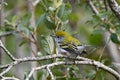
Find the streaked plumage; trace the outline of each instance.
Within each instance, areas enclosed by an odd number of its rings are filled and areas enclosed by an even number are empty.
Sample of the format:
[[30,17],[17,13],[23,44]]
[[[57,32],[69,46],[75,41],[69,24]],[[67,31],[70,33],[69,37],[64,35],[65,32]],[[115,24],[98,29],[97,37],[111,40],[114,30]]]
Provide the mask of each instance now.
[[69,34],[64,31],[57,31],[56,34],[56,40],[61,49],[61,52],[66,53],[71,53],[69,55],[77,56],[82,54],[83,53],[87,53],[85,50],[85,46],[82,46],[80,42],[80,41],[73,37]]

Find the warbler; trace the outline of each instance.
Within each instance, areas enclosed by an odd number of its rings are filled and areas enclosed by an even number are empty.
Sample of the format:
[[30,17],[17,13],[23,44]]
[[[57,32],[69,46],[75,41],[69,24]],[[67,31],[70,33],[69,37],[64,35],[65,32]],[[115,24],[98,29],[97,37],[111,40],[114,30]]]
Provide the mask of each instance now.
[[86,45],[82,45],[79,40],[75,38],[66,32],[61,30],[60,30],[56,32],[56,36],[55,39],[59,47],[58,47],[61,53],[66,55],[71,56],[78,57],[76,56],[81,55],[87,53],[87,49],[88,49],[93,46]]

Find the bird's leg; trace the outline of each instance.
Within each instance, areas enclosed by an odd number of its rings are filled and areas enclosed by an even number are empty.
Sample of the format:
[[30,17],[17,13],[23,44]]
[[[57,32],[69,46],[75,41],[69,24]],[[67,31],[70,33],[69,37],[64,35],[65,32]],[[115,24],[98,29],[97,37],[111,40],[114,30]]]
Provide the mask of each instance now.
[[76,62],[75,62],[77,57],[80,55],[76,55],[74,59],[73,60],[74,64],[76,64]]

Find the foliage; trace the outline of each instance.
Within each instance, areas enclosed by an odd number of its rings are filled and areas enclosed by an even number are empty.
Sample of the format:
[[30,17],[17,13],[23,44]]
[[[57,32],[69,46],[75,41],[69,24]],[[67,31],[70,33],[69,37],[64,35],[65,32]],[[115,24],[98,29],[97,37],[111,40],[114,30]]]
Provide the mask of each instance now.
[[[5,1],[8,5],[4,9],[9,12],[9,11],[14,10],[18,3],[21,2],[18,7],[19,7],[20,15],[10,13],[10,15],[6,16],[5,21],[4,19],[5,25],[5,27],[0,28],[0,34],[4,33],[5,32],[17,31],[19,33],[13,33],[13,36],[9,36],[5,38],[7,40],[5,41],[7,48],[11,51],[9,52],[13,53],[19,57],[20,57],[20,55],[26,56],[30,55],[30,48],[27,46],[31,43],[33,43],[37,48],[37,53],[33,56],[40,56],[52,54],[57,54],[56,50],[56,46],[54,38],[50,36],[56,34],[54,33],[58,30],[65,30],[71,34],[76,33],[78,33],[76,37],[82,41],[84,43],[100,46],[99,47],[96,52],[92,53],[86,57],[98,60],[98,58],[102,52],[104,45],[102,45],[103,43],[103,37],[104,33],[109,32],[110,34],[109,38],[112,42],[116,44],[120,44],[119,38],[120,32],[120,25],[119,21],[114,15],[110,9],[106,10],[106,7],[102,1],[96,0],[92,0],[93,3],[99,12],[99,14],[93,14],[89,6],[86,4],[87,2],[83,0],[84,1],[78,0],[74,1],[62,0],[40,0],[40,2],[34,7],[35,9],[35,26],[31,26],[30,24],[30,20],[31,20],[33,14],[28,12],[23,0],[22,0],[18,2],[18,0],[16,0],[17,4],[12,3],[13,0],[7,0]],[[94,67],[81,66],[75,65],[71,66],[65,65],[64,65],[52,68],[53,73],[56,77],[56,80],[62,80],[60,79],[67,80],[74,80],[78,79],[83,80],[101,80],[114,79],[114,77],[102,70],[97,71]],[[50,77],[47,72],[46,70],[41,70],[43,71],[38,72],[38,80],[42,80],[42,79],[46,78],[49,80],[48,78]],[[106,53],[106,52],[103,51],[104,55],[103,56],[103,60],[108,60],[103,62],[105,63],[109,62],[108,66],[112,66],[111,61]],[[16,46],[20,48],[23,47],[23,53],[22,51],[20,52],[24,54],[17,54]],[[49,61],[43,61],[42,64],[44,64],[56,61],[57,60],[53,60]],[[18,41],[18,45],[16,45],[16,37],[21,41]],[[5,63],[9,61],[10,60],[6,59]],[[33,76],[30,80],[34,80]],[[35,40],[34,36],[38,37]],[[39,63],[39,61],[37,65],[41,65]],[[107,76],[102,76],[105,75]]]

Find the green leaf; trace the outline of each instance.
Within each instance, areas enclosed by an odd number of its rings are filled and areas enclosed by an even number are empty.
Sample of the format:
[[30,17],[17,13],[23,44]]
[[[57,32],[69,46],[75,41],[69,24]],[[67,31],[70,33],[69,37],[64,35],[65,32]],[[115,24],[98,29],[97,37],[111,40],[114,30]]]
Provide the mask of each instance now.
[[64,12],[62,16],[61,15],[61,20],[64,21],[68,20],[72,10],[71,4],[70,3],[66,3],[65,6]]
[[87,74],[87,76],[85,77],[90,78],[94,77],[94,76],[96,73],[96,71],[92,70]]
[[32,15],[31,13],[28,13],[24,15],[21,19],[21,24],[24,26],[28,25],[30,21],[30,19]]
[[103,34],[105,31],[98,29],[94,29],[93,33],[92,34],[92,35],[97,34]]
[[92,33],[90,37],[89,35],[89,40],[91,44],[96,45],[97,45],[101,44],[102,40],[102,34],[105,32],[103,30],[95,29]]
[[65,8],[68,14],[70,14],[72,11],[72,7],[70,3],[66,3]]
[[16,25],[15,24],[17,20],[17,16],[13,16],[12,21],[11,20],[12,25]]
[[119,34],[120,34],[120,25],[116,25],[115,28],[116,26],[115,30],[116,28],[116,33]]
[[20,31],[24,32],[27,36],[28,34],[29,36],[30,32],[29,28],[24,26],[23,24],[20,24],[17,26],[17,30]]
[[43,23],[45,18],[45,14],[44,14],[40,15],[40,16],[36,22],[36,27],[40,26],[41,24],[42,23]]
[[4,33],[5,32],[0,29],[0,35]]
[[120,42],[116,33],[112,33],[110,36],[110,38],[112,41],[113,42],[119,44],[120,44]]
[[18,45],[21,46],[27,43],[27,42],[28,41],[24,40]]
[[57,14],[60,19],[62,16],[63,16],[65,8],[65,4],[62,4],[59,8],[58,14]]
[[34,27],[30,26],[26,28],[29,29],[27,30],[34,32]]
[[46,13],[46,16],[44,22],[47,28],[51,30],[56,28],[55,21],[54,23],[51,19],[50,21],[49,15],[48,17]]
[[95,15],[97,14],[93,15],[94,20],[99,21],[101,21],[101,19],[100,15]]
[[4,21],[6,25],[8,25],[12,26],[12,24],[9,20],[5,19]]

